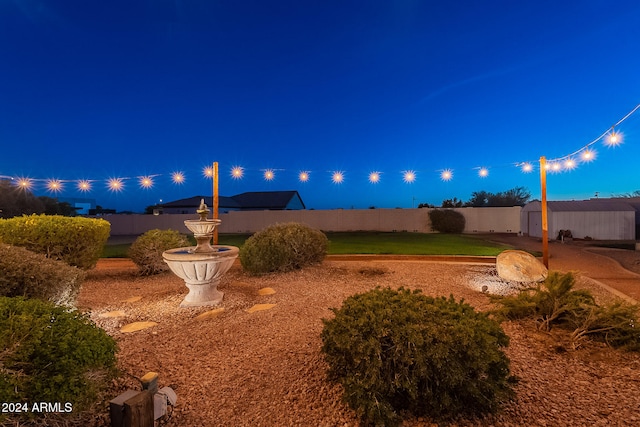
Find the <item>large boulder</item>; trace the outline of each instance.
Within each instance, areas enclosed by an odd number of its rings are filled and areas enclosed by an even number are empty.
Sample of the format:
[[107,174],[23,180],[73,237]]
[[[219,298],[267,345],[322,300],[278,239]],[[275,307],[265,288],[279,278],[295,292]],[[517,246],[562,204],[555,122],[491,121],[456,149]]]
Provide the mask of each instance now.
[[545,280],[548,274],[548,269],[536,258],[532,255],[524,251],[516,250],[507,250],[500,253],[496,259],[496,269],[499,276],[503,280],[519,282],[541,282]]

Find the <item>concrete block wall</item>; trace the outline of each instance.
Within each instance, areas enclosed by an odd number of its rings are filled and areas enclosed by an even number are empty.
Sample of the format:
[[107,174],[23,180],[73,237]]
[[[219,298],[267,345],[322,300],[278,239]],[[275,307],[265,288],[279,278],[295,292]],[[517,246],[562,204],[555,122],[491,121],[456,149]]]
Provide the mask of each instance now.
[[[299,222],[324,231],[380,231],[384,232],[401,231],[428,233],[432,232],[428,214],[429,209],[416,209],[312,210],[267,211],[234,211],[220,215],[221,224],[218,230],[222,233],[253,233],[275,223],[292,222]],[[466,224],[465,233],[519,233],[521,207],[497,207],[495,208],[455,208],[465,216]],[[194,214],[142,215],[138,214],[124,215],[119,214],[103,216],[111,225],[111,235],[139,235],[151,229],[173,229],[188,234],[188,230],[184,225],[184,220],[197,218],[194,207]]]

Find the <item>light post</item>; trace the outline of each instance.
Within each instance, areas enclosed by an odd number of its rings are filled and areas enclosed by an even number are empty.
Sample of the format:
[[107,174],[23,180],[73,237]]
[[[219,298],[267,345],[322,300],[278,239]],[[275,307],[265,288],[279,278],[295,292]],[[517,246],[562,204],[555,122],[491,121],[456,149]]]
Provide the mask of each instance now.
[[[219,203],[218,190],[218,162],[213,162],[213,196],[212,200],[213,206],[212,213],[213,219],[218,219],[219,215],[218,210]],[[213,244],[216,245],[218,244],[218,231],[217,226],[214,230],[213,240]]]
[[540,159],[540,169],[541,191],[541,210],[542,232],[542,241],[543,263],[548,270],[549,265],[548,258],[549,260],[548,248],[548,227],[547,208],[546,185],[546,159],[543,155]]

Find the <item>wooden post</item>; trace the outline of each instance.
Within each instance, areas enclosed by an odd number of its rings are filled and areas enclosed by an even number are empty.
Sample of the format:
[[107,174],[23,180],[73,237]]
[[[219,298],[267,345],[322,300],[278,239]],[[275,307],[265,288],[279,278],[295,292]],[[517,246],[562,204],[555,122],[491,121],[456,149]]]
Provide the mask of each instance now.
[[148,390],[144,390],[141,392],[124,402],[124,427],[154,427],[154,415],[153,396]]
[[[214,162],[213,165],[213,218],[218,220],[219,216],[218,209],[219,204],[218,185],[218,162]],[[218,244],[218,226],[214,230],[213,242],[214,246]]]
[[541,203],[542,237],[542,241],[543,263],[547,269],[549,268],[548,237],[548,223],[547,212],[546,177],[546,159],[543,155],[540,159],[540,168],[541,190]]

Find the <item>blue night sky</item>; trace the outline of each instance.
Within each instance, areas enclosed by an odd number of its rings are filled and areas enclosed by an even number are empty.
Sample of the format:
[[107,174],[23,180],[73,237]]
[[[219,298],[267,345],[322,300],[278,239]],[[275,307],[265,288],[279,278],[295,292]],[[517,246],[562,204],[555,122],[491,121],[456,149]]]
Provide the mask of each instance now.
[[[474,191],[498,192],[521,186],[540,198],[539,156],[554,160],[589,147],[598,153],[596,160],[565,172],[548,174],[549,200],[607,197],[640,190],[640,109],[615,128],[624,138],[622,145],[608,148],[601,139],[589,145],[640,103],[640,2],[635,0],[525,1],[407,1],[129,0],[125,1],[5,0],[0,2],[0,177],[29,178],[35,194],[65,197],[89,197],[105,208],[141,211],[148,205],[211,192],[211,180],[203,177],[203,167],[219,162],[221,196],[229,196],[247,191],[298,190],[308,208],[408,208],[455,197],[467,201]],[[120,192],[108,191],[107,179],[120,178],[125,186]],[[56,193],[46,189],[46,179],[59,179],[63,189]],[[535,171],[524,174],[516,163],[532,161]],[[179,185],[172,182],[172,172],[183,172],[186,181]],[[153,186],[142,189],[138,177],[152,176]],[[232,166],[243,167],[242,179],[231,178]],[[414,171],[415,182],[404,183],[403,171]],[[77,189],[78,180],[89,180],[90,192]],[[343,183],[332,183],[334,171],[343,171]],[[367,181],[374,170],[381,174],[378,184]],[[442,181],[441,171],[450,169],[453,179]],[[300,170],[310,173],[307,183],[298,180]],[[274,180],[265,180],[263,173],[273,169]],[[479,177],[479,166],[488,168],[487,177]]]

